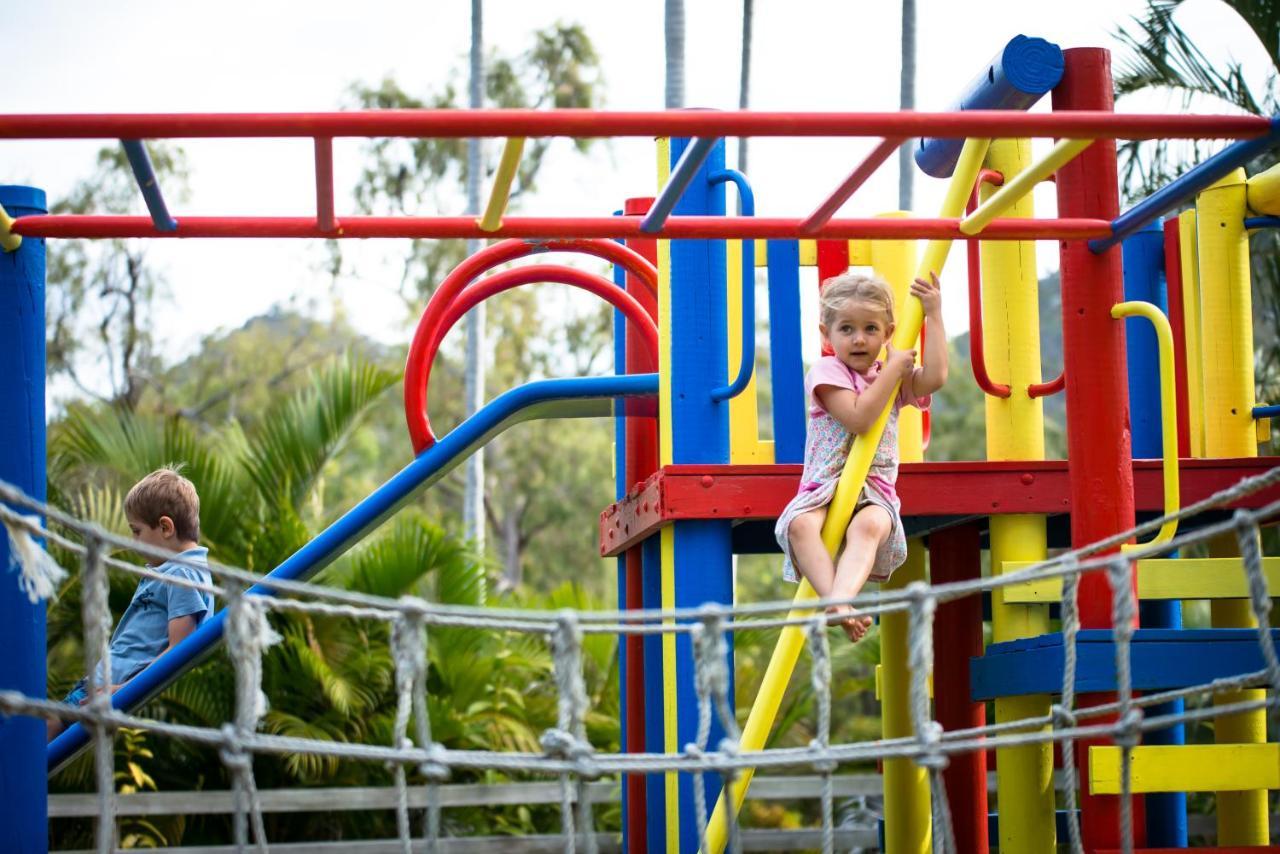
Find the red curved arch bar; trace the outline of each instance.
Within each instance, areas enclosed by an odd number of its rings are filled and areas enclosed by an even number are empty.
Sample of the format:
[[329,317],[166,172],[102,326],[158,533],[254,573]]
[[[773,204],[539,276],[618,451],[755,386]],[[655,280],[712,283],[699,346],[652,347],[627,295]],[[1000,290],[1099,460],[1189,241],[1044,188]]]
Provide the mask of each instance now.
[[[990,379],[985,362],[981,299],[981,259],[978,241],[968,241],[967,246],[969,305],[970,357],[972,371],[976,382],[985,394],[1006,399],[1012,395],[1009,385],[995,383]],[[984,168],[979,174],[966,208],[967,213],[972,213],[977,207],[980,188],[984,182],[999,186],[1003,184],[1004,178],[1000,172]]]
[[442,280],[423,312],[415,332],[407,360],[405,375],[405,404],[407,421],[416,453],[435,441],[424,415],[419,426],[413,412],[425,413],[426,384],[430,369],[429,363],[424,364],[422,355],[430,351],[434,357],[436,331],[447,308],[474,279],[494,267],[528,255],[557,251],[574,252],[592,255],[620,266],[635,275],[656,293],[658,277],[656,267],[637,252],[611,240],[576,238],[538,240],[516,239],[505,240],[484,248],[463,261]]
[[488,297],[522,285],[545,282],[555,282],[581,288],[597,295],[619,308],[640,331],[655,360],[659,349],[657,325],[639,302],[612,282],[595,274],[574,268],[558,265],[529,265],[500,272],[463,290],[459,296],[442,309],[437,323],[423,335],[424,325],[420,326],[409,355],[406,369],[405,392],[406,418],[415,453],[420,453],[436,441],[427,412],[427,391],[432,362],[440,344],[447,333],[467,311]]
[[[969,241],[967,245],[968,261],[971,365],[976,382],[985,393],[1002,398],[1010,398],[1011,390],[1008,385],[996,383],[991,380],[987,371],[983,349],[983,331],[981,305],[981,280],[980,249],[978,241]],[[1065,388],[1065,367],[1057,378],[1048,382],[1029,384],[1027,390],[1029,397],[1033,399],[1058,393]],[[980,173],[967,206],[967,212],[971,214],[978,204],[979,188],[983,182],[999,186],[1003,183],[1004,177],[997,171],[984,169]],[[1049,180],[1055,180],[1057,176],[1050,176]]]

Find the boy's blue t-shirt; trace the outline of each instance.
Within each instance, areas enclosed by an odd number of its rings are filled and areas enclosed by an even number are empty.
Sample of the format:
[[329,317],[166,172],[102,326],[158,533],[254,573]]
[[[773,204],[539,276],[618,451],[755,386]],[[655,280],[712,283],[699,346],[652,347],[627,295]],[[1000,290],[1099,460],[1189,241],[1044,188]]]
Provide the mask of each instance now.
[[[155,660],[168,647],[168,625],[171,620],[194,614],[198,625],[213,613],[213,596],[209,593],[151,578],[143,578],[112,636],[110,648],[111,658],[112,684],[121,684]],[[166,562],[154,570],[162,575],[211,585],[211,577],[207,570]],[[207,548],[197,547],[179,553],[182,558],[201,563],[207,563]]]

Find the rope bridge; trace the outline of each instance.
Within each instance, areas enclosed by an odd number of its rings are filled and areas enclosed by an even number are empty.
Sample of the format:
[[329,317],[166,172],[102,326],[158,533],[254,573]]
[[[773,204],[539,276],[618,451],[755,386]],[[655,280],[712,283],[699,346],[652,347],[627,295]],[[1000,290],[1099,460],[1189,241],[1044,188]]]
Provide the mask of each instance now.
[[[1181,509],[1080,549],[1000,576],[930,586],[918,581],[899,591],[863,594],[852,600],[814,600],[813,611],[789,615],[789,601],[662,611],[544,612],[439,605],[414,597],[391,599],[300,582],[268,580],[238,568],[208,564],[212,585],[166,576],[110,556],[120,548],[184,565],[188,561],[104,530],[0,483],[0,519],[9,535],[20,584],[33,602],[51,597],[67,573],[36,541],[53,543],[80,557],[86,671],[92,687],[87,705],[76,707],[11,691],[0,691],[0,712],[79,721],[93,733],[98,810],[95,847],[103,853],[115,850],[114,731],[134,727],[216,748],[233,782],[233,837],[238,848],[269,851],[252,761],[256,754],[301,754],[389,764],[394,769],[398,837],[404,851],[438,851],[441,837],[439,786],[457,769],[548,774],[559,777],[564,851],[597,851],[588,782],[607,774],[694,773],[696,820],[705,850],[708,816],[702,775],[719,774],[726,785],[745,769],[808,769],[820,774],[823,852],[834,851],[834,774],[842,764],[907,757],[929,771],[935,853],[956,852],[942,772],[953,753],[1061,741],[1071,851],[1083,854],[1076,804],[1077,773],[1071,744],[1077,739],[1110,738],[1120,749],[1120,816],[1123,851],[1132,852],[1131,756],[1143,733],[1177,724],[1266,708],[1274,719],[1280,706],[1280,663],[1269,633],[1271,602],[1259,546],[1259,526],[1280,516],[1280,501],[1118,555],[1112,550],[1169,522],[1221,507],[1280,482],[1279,467]],[[1048,715],[947,732],[931,715],[928,684],[933,668],[933,620],[938,604],[1013,585],[1050,578],[1062,579],[1061,614],[1065,653],[1060,699]],[[234,719],[217,729],[153,720],[113,709],[104,679],[110,672],[109,568],[213,594],[227,602],[226,638],[235,673]],[[1135,698],[1129,660],[1138,604],[1130,580],[1134,560],[1178,550],[1227,532],[1238,539],[1264,669]],[[268,704],[261,687],[263,654],[278,639],[268,620],[272,610],[379,621],[389,624],[397,703],[392,745],[355,744],[267,734],[257,731]],[[427,651],[433,627],[461,627],[521,632],[544,637],[554,658],[558,724],[541,734],[541,753],[451,749],[433,740],[427,705]],[[688,634],[694,658],[699,717],[696,740],[675,753],[598,753],[586,736],[587,695],[581,670],[584,634],[640,635]],[[849,602],[866,615],[908,613],[912,737],[831,744],[831,662],[824,607]],[[779,628],[802,626],[813,664],[810,677],[818,700],[816,736],[808,746],[739,751],[739,729],[731,704],[726,632]],[[1112,590],[1117,700],[1075,709],[1079,578],[1085,572],[1106,572]],[[1266,698],[1148,717],[1143,709],[1175,699],[1249,687],[1268,687]],[[407,775],[414,768],[427,782],[427,807],[416,829],[410,817]],[[732,851],[741,851],[736,819],[730,814],[728,841]],[[727,735],[718,745],[709,744],[713,713]],[[258,583],[282,596],[246,595]]]

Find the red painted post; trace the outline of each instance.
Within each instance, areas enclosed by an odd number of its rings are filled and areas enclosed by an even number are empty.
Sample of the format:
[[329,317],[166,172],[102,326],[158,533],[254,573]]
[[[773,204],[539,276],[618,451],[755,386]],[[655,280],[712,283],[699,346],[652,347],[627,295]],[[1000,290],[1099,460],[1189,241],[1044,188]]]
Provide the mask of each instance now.
[[[657,470],[659,461],[656,400],[632,400],[626,402],[625,446],[625,472],[628,491]],[[645,753],[644,649],[642,635],[625,635],[627,667],[625,706],[627,715],[627,753]],[[647,850],[647,820],[645,774],[626,775],[627,829],[628,851],[632,854],[644,854]],[[649,373],[658,371],[656,355],[647,348],[638,328],[628,321],[625,336],[625,368],[627,373]],[[625,552],[626,571],[625,608],[643,609],[642,545],[636,545]],[[658,316],[657,293],[632,273],[627,272],[625,288],[656,322]],[[649,238],[632,238],[625,244],[656,265],[657,261],[657,242]],[[624,201],[624,215],[639,216],[645,214],[653,202],[653,198],[635,198]]]
[[1183,291],[1179,221],[1177,217],[1171,217],[1164,222],[1164,253],[1168,316],[1170,323],[1174,345],[1175,379],[1177,414],[1178,455],[1181,459],[1190,456],[1189,390],[1188,386],[1185,317],[1183,301]]
[[[970,659],[983,654],[982,598],[976,595],[939,604],[934,623],[934,646],[935,650],[934,691],[937,720],[948,731],[986,726],[985,703],[970,701]],[[987,754],[984,749],[952,756],[944,777],[958,852],[965,854],[985,854],[988,850]],[[962,525],[932,533],[929,537],[929,561],[931,582],[935,584],[978,578],[981,573],[980,531],[975,525]]]
[[[816,240],[816,261],[817,277],[820,294],[823,283],[829,278],[840,275],[846,272],[850,265],[848,240]],[[824,341],[822,345],[822,355],[832,355],[833,351]]]
[[[1135,519],[1124,334],[1124,325],[1110,316],[1112,306],[1124,300],[1120,250],[1116,247],[1095,256],[1084,241],[1063,241],[1060,252],[1072,543],[1077,548],[1134,526]],[[1111,140],[1099,140],[1056,174],[1059,216],[1087,216],[1113,220],[1119,213],[1116,144]],[[1094,110],[1107,112],[1114,108],[1109,51],[1098,48],[1076,48],[1065,51],[1066,72],[1053,94],[1054,111]],[[1115,796],[1092,796],[1084,784],[1080,797],[1084,849],[1122,848],[1119,836],[1119,799]],[[1111,628],[1111,595],[1105,573],[1083,575],[1078,592],[1082,628]],[[1081,779],[1087,780],[1088,746],[1103,741],[1077,741]],[[1096,694],[1081,698],[1082,705],[1104,703],[1115,695]],[[1136,844],[1144,844],[1144,820],[1135,814]]]

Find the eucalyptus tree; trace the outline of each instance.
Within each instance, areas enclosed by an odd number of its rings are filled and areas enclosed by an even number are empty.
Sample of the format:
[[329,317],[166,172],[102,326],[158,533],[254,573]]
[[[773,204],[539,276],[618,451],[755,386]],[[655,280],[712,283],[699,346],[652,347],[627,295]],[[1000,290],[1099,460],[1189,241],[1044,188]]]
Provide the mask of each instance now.
[[[583,458],[574,452],[583,430],[607,437],[611,428],[602,422],[594,425],[522,425],[517,436],[501,439],[486,449],[484,514],[501,560],[506,587],[519,583],[530,547],[540,540],[559,539],[557,531],[537,505],[540,499],[531,479],[519,476],[532,456],[543,455],[573,483],[584,470],[588,492],[542,494],[541,500],[561,501],[574,510],[578,547],[560,553],[551,570],[558,578],[578,577],[600,563],[585,533],[610,493],[608,455]],[[559,23],[533,34],[531,47],[515,56],[487,50],[483,67],[483,102],[495,108],[596,108],[602,104],[603,85],[595,47],[579,25]],[[366,146],[366,164],[355,189],[357,204],[367,213],[393,214],[463,208],[471,176],[479,170],[470,163],[465,139],[379,140]],[[563,317],[554,317],[525,293],[512,293],[495,300],[488,313],[491,363],[484,393],[489,395],[530,379],[552,375],[572,352]],[[416,315],[444,276],[466,256],[461,241],[412,240],[402,261],[399,287],[409,313]],[[423,95],[412,94],[392,79],[354,88],[356,105],[367,108],[456,108],[466,102],[459,73],[441,88]],[[450,426],[465,416],[462,358],[450,340],[439,355],[432,376],[432,422]],[[528,139],[511,194],[511,205],[518,208],[534,190],[557,141],[546,138]],[[462,515],[464,491],[452,476],[434,487],[426,505],[451,517]],[[609,340],[608,311],[593,309],[569,322],[593,331],[590,350]],[[592,140],[577,140],[572,144],[580,154],[591,148]],[[496,164],[482,159],[479,169],[487,176]],[[568,477],[567,459],[575,459],[574,477]]]

